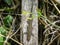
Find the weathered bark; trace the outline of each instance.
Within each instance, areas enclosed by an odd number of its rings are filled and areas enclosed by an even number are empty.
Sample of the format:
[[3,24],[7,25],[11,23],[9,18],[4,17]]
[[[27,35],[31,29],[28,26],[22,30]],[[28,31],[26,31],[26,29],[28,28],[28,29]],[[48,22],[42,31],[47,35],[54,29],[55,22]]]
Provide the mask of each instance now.
[[[22,0],[22,11],[24,11],[31,12],[32,1],[33,1],[33,5],[32,12],[34,15],[35,18],[33,18],[32,22],[31,26],[32,24],[32,28],[31,32],[28,32],[32,34],[31,35],[29,42],[27,39],[27,35],[28,35],[27,31],[29,30],[27,30],[28,24],[27,20],[28,21],[27,17],[31,16],[29,15],[31,14],[22,15],[21,23],[22,27],[21,31],[22,29],[21,37],[22,35],[21,39],[23,39],[23,41],[22,41],[24,45],[38,45],[38,22],[37,13],[36,9],[38,5],[38,0],[26,0]],[[22,37],[23,37],[24,38],[22,38]]]

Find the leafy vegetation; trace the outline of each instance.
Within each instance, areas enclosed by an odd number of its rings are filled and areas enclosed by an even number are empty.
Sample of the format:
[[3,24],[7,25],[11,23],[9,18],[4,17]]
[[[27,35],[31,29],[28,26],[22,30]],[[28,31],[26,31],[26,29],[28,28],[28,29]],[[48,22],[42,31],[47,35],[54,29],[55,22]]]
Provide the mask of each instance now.
[[1,25],[0,30],[0,45],[3,45],[3,43],[5,40],[6,39],[2,36],[1,35],[6,35],[6,29],[2,26]]
[[6,27],[10,27],[12,23],[13,19],[14,18],[10,15],[6,16],[4,20],[4,24]]

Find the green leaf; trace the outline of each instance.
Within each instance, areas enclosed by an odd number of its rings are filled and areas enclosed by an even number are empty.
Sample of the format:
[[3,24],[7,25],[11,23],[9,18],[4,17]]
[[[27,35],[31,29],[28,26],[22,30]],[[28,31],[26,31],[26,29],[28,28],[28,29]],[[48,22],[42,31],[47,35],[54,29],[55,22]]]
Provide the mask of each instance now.
[[12,0],[4,0],[4,2],[5,2],[9,5],[13,4],[12,3]]
[[4,40],[2,36],[0,36],[0,43],[3,42],[4,42]]
[[4,41],[5,41],[3,36],[0,35],[0,45],[3,45]]
[[3,42],[0,42],[0,45],[3,45]]
[[0,34],[5,35],[6,33],[5,27],[4,29],[2,25],[0,28]]
[[9,26],[7,27],[11,26],[12,20],[13,22],[13,17],[10,15],[9,15],[5,17],[4,22],[5,26]]
[[3,45],[4,40],[5,40],[3,36],[1,36],[1,35],[5,35],[6,33],[5,27],[4,29],[2,25],[0,28],[0,34],[1,34],[0,37],[0,45]]

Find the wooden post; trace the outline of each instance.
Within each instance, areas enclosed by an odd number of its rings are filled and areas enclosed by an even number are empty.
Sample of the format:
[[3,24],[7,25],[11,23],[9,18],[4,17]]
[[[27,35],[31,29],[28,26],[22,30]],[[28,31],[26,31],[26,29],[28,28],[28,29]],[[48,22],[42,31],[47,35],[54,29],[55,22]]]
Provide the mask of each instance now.
[[[29,14],[23,15],[23,13],[22,14],[21,24],[22,28],[21,31],[22,31],[21,35],[22,33],[21,37],[22,35],[21,39],[23,39],[23,41],[22,41],[24,45],[38,45],[38,20],[36,8],[38,7],[38,0],[29,0],[22,0],[22,13],[23,11],[30,12],[33,13],[34,19],[33,17],[32,24],[32,28],[31,32],[28,32],[27,34],[28,21],[27,23],[28,19],[27,18],[31,15]],[[29,41],[28,42],[27,37],[28,33],[32,33],[30,34],[31,36]],[[33,5],[32,12],[31,12],[31,8],[32,6]],[[33,4],[32,3],[32,1],[33,1]],[[24,38],[22,38],[22,37],[23,37]]]

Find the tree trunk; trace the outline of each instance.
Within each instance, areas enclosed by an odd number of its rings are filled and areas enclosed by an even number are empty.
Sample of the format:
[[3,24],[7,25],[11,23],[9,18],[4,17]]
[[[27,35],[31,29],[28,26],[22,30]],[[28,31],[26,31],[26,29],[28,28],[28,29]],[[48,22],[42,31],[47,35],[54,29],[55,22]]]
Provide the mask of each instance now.
[[[36,8],[38,7],[38,0],[22,0],[22,11],[30,12],[33,13],[34,18],[32,19],[32,21],[30,20],[28,24],[28,19],[27,18],[29,18],[31,14],[26,14],[26,15],[23,15],[23,13],[22,13],[21,26],[22,26],[22,29],[21,29],[21,36],[23,36],[21,37],[21,40],[24,40],[22,41],[24,45],[38,45],[38,17],[37,17],[37,11],[36,11]],[[28,32],[28,30],[31,30]],[[32,22],[32,24],[30,22]],[[31,26],[33,26],[31,27]],[[30,27],[28,28],[28,27]],[[32,7],[33,6],[33,7]],[[30,24],[30,25],[29,25]],[[27,28],[28,28],[28,29]],[[30,28],[30,29],[29,29]],[[23,37],[23,38],[22,38]],[[29,38],[28,37],[29,37]]]

